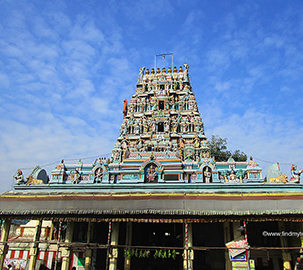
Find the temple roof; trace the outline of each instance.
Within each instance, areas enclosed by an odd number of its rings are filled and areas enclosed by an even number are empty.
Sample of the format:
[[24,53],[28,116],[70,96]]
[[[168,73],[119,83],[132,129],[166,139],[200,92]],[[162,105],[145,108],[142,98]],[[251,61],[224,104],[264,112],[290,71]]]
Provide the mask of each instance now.
[[45,219],[63,219],[88,218],[93,217],[97,219],[112,218],[141,218],[156,217],[163,214],[163,218],[175,217],[184,218],[183,216],[200,218],[205,217],[220,218],[228,216],[245,216],[252,219],[269,218],[268,215],[273,219],[280,219],[282,214],[286,218],[290,218],[303,220],[303,209],[302,205],[303,195],[301,191],[297,190],[297,192],[290,192],[286,193],[280,192],[257,192],[253,193],[247,192],[243,192],[201,193],[188,192],[182,193],[129,193],[123,192],[114,194],[110,192],[103,194],[97,193],[93,194],[78,192],[68,194],[64,193],[53,193],[49,194],[41,193],[24,194],[22,193],[7,193],[0,196],[1,207],[0,211],[0,215],[4,216],[8,216],[12,215],[21,217],[26,216],[31,216],[31,218],[38,218],[42,216]]
[[262,170],[252,158],[248,161],[238,162],[231,158],[223,162],[217,162],[211,155],[210,148],[204,132],[204,126],[189,78],[189,65],[182,67],[165,70],[140,68],[135,91],[129,101],[125,100],[123,106],[123,119],[120,130],[110,158],[101,157],[90,164],[85,164],[80,160],[74,164],[66,164],[63,159],[54,169],[49,178],[44,170],[37,166],[25,182],[20,169],[15,177],[17,182],[14,186],[14,191],[5,193],[0,196],[0,215],[29,216],[43,216],[50,219],[64,215],[74,218],[78,215],[92,214],[104,218],[102,215],[117,216],[144,217],[151,215],[175,215],[181,217],[185,215],[202,216],[244,215],[251,216],[286,214],[284,215],[302,214],[303,208],[301,202],[303,198],[302,185],[297,177],[295,182],[290,182],[282,174],[265,181],[262,176]]

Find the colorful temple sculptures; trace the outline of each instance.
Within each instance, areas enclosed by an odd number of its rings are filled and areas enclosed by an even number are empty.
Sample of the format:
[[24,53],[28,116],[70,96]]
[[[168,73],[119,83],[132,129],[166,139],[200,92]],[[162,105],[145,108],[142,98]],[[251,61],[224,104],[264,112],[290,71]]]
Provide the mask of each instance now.
[[[203,269],[216,270],[247,269],[247,262],[252,262],[252,269],[260,270],[293,269],[297,259],[302,260],[303,241],[298,237],[271,236],[270,233],[303,232],[303,185],[299,179],[303,171],[292,165],[290,181],[280,172],[279,163],[274,164],[268,169],[266,178],[262,178],[262,170],[253,158],[246,161],[235,161],[232,157],[219,162],[212,156],[210,146],[205,135],[203,123],[189,78],[189,67],[186,63],[185,67],[140,69],[134,95],[123,103],[123,120],[110,156],[101,157],[85,164],[81,159],[72,165],[61,160],[48,176],[45,170],[37,166],[25,180],[20,168],[14,176],[14,190],[0,194],[0,215],[3,222],[0,247],[0,270],[10,268],[11,263],[19,262],[20,269],[35,270],[41,265],[50,270],[147,269]],[[224,244],[238,244],[237,240],[245,238],[247,246],[233,257]],[[34,220],[18,230],[18,235],[10,233],[12,220]],[[237,259],[242,266],[238,268]]]
[[[96,160],[93,164],[83,164],[80,159],[77,164],[64,164],[63,160],[52,172],[49,183],[50,185],[63,184],[83,184],[87,183],[94,184],[145,183],[248,183],[258,183],[263,182],[261,170],[256,162],[252,160],[245,162],[236,162],[231,158],[224,162],[216,162],[210,153],[210,148],[204,132],[204,125],[200,115],[188,74],[189,67],[186,63],[183,67],[165,70],[140,68],[135,94],[131,98],[129,102],[125,99],[123,105],[123,121],[120,129],[120,133],[114,146],[110,159],[101,158]],[[16,185],[21,185],[25,182],[17,180]]]

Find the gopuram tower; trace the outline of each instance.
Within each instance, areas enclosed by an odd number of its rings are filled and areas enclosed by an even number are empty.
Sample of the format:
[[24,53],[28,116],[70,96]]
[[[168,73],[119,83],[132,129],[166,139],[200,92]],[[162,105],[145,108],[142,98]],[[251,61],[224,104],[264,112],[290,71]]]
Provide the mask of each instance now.
[[[140,68],[135,94],[131,98],[129,103],[124,99],[123,113],[124,117],[119,136],[112,152],[110,168],[119,173],[121,177],[114,175],[111,180],[115,182],[127,182],[132,181],[150,183],[178,181],[185,182],[197,181],[210,182],[212,177],[203,180],[202,173],[199,178],[197,172],[202,164],[214,163],[210,157],[209,146],[204,133],[204,127],[190,82],[189,75],[189,66],[185,63],[184,68],[164,69],[160,70]],[[211,166],[206,169],[211,176]]]
[[[204,127],[189,78],[189,66],[186,64],[178,69],[176,67],[160,70],[140,68],[135,92],[129,102],[125,99],[123,106],[123,120],[117,140],[112,151],[111,158],[102,157],[89,164],[83,164],[81,159],[75,164],[65,164],[63,159],[52,172],[48,182],[48,177],[41,179],[43,183],[47,183],[58,187],[62,184],[72,184],[71,188],[75,188],[74,184],[81,185],[94,184],[90,187],[107,188],[107,185],[123,189],[123,184],[129,184],[128,188],[144,188],[140,184],[185,184],[197,183],[196,187],[204,187],[200,184],[222,183],[231,182],[231,183],[262,182],[261,169],[253,160],[242,162],[236,162],[231,158],[223,162],[216,162],[210,153],[210,148],[204,132]],[[23,172],[16,176],[16,188],[24,189]],[[35,179],[38,172],[45,172],[40,167],[36,167],[29,177]],[[163,185],[152,185],[151,189],[158,189]],[[33,185],[28,180],[25,185]],[[187,185],[177,185],[181,188]]]

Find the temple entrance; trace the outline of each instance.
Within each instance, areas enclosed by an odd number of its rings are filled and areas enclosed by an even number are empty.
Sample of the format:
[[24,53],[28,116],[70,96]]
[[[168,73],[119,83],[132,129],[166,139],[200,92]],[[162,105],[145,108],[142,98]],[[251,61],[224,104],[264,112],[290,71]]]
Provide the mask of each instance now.
[[[224,242],[223,227],[222,223],[213,223],[209,224],[205,223],[192,224],[193,230],[193,242],[194,246],[201,247],[223,247],[225,246]],[[207,249],[205,250],[195,250],[194,255],[194,269],[198,269],[217,270],[225,269],[225,250]]]
[[139,255],[131,257],[131,269],[141,270],[149,270],[153,269],[162,270],[179,270],[183,269],[183,256],[182,258],[183,249],[177,249],[183,247],[183,224],[170,223],[168,224],[146,223],[133,223],[133,231],[132,246],[143,246],[142,253],[149,254],[148,257],[140,257],[140,253],[138,252]]

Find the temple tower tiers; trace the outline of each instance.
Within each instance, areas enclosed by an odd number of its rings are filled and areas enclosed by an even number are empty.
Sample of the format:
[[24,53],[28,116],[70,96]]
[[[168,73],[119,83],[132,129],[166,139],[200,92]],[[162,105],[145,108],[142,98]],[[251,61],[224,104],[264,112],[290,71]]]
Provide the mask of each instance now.
[[[123,113],[124,117],[120,130],[120,134],[112,152],[110,168],[116,164],[123,164],[132,160],[157,160],[160,162],[151,165],[145,172],[145,176],[149,172],[154,171],[158,175],[157,179],[182,180],[184,171],[180,172],[183,166],[179,167],[179,171],[172,172],[161,178],[159,174],[165,165],[162,161],[174,160],[176,164],[182,165],[185,162],[188,168],[206,158],[210,158],[209,147],[204,131],[204,127],[190,82],[189,75],[189,67],[186,63],[183,69],[181,65],[178,71],[177,67],[159,70],[140,68],[135,94],[131,98],[128,105],[126,99],[124,102]],[[151,183],[156,179],[150,179]]]
[[[261,172],[262,170],[255,161],[236,162],[231,158],[223,162],[216,162],[210,153],[210,147],[204,132],[204,125],[197,104],[189,78],[189,67],[187,63],[178,69],[176,67],[160,70],[140,68],[135,92],[128,102],[125,98],[123,106],[123,119],[118,137],[109,160],[104,157],[97,159],[91,164],[85,164],[80,160],[75,164],[65,164],[63,159],[52,172],[49,182],[45,180],[39,182],[55,185],[64,184],[121,184],[158,183],[199,183],[203,184],[232,182],[233,183],[263,182]],[[17,183],[16,187],[26,184],[20,171],[15,177]],[[43,170],[37,166],[29,177],[38,179],[35,173]]]
[[165,69],[150,70],[141,67],[135,93],[131,98],[126,110],[124,110],[124,118],[120,130],[120,134],[113,150],[112,159],[112,163],[118,163],[136,156],[141,153],[149,156],[152,152],[155,157],[162,156],[164,152],[168,157],[179,158],[183,161],[198,161],[204,157],[209,157],[209,147],[204,132],[204,128],[203,124],[189,79],[188,70],[187,63],[184,70],[181,66],[178,71],[176,67],[172,70],[170,67],[167,72]]

